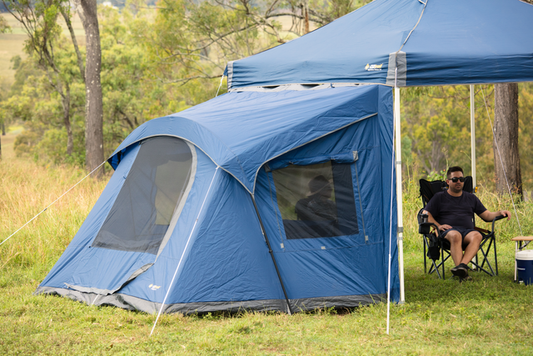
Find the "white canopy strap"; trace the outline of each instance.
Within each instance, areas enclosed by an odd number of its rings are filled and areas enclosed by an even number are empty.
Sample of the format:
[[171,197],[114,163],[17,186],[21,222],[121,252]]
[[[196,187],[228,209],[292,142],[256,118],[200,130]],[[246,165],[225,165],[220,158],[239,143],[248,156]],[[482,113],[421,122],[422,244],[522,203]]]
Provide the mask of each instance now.
[[476,144],[475,140],[476,136],[475,131],[475,96],[474,85],[470,85],[470,107],[471,129],[471,168],[473,183],[474,193],[477,189],[476,166]]
[[[395,79],[394,100],[394,120],[393,131],[395,132],[396,148],[393,152],[392,167],[394,166],[394,161],[396,162],[396,179],[397,201],[397,236],[398,258],[398,267],[400,283],[400,303],[405,303],[404,278],[403,243],[403,203],[401,157],[401,147],[400,106],[400,90]],[[387,334],[389,334],[390,318],[390,284],[391,272],[392,226],[392,213],[390,218],[391,222],[389,248],[389,260],[387,302]],[[393,179],[391,173],[391,213],[392,211],[392,183]],[[397,79],[398,70],[396,67],[395,72],[395,78]],[[396,161],[394,158],[394,153],[396,153]]]
[[387,293],[387,334],[389,334],[390,328],[390,300],[391,280],[392,258],[392,236],[393,230],[392,232],[393,210],[393,202],[394,180],[394,175],[393,175],[395,160],[395,152],[396,151],[392,150],[391,159],[391,183],[390,189],[391,195],[390,199],[389,234],[389,243],[388,266],[388,270]]
[[403,211],[402,172],[401,150],[400,105],[400,88],[396,87],[394,90],[394,113],[396,149],[396,182],[397,204],[397,215],[398,217],[397,226],[398,264],[400,284],[400,303],[405,303],[404,274],[403,245]]

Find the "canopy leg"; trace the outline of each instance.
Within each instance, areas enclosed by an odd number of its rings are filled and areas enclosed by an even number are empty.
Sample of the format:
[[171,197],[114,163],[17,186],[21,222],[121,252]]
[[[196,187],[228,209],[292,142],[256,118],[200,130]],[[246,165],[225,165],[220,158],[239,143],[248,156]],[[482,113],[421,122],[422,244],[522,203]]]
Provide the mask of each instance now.
[[405,303],[404,274],[403,243],[403,195],[402,188],[401,143],[400,114],[400,90],[397,86],[394,90],[394,116],[396,135],[396,179],[397,203],[398,238],[397,236],[398,252],[399,275],[400,281],[400,303]]

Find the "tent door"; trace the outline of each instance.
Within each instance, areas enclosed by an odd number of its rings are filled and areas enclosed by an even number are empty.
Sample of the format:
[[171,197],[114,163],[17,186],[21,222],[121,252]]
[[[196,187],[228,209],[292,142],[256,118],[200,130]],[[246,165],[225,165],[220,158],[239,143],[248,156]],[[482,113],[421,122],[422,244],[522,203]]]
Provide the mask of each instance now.
[[72,278],[66,284],[68,288],[83,292],[101,294],[105,295],[113,293],[120,289],[128,282],[144,272],[153,265],[155,259],[155,255],[134,253],[124,253],[116,254],[116,251],[94,248],[89,248],[89,250],[80,262]]
[[192,186],[196,170],[196,153],[194,147],[183,140],[172,137],[155,137],[142,142],[127,177],[121,178],[125,180],[103,223],[92,242],[79,255],[76,270],[65,284],[72,289],[90,293],[111,294],[122,288],[125,284],[147,270],[152,265],[170,237]]

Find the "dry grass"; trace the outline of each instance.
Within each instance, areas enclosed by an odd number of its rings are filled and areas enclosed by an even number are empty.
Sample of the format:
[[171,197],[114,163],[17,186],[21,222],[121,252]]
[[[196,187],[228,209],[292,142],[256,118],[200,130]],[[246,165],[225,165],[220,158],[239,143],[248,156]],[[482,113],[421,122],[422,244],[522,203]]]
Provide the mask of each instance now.
[[[85,176],[84,171],[74,167],[44,167],[27,160],[15,158],[13,151],[13,143],[16,133],[11,132],[2,137],[2,158],[0,165],[0,214],[3,218],[0,223],[0,242],[4,240],[14,232],[39,213]],[[53,260],[64,250],[96,201],[107,182],[98,181],[89,177],[73,190],[58,201],[10,239],[9,243],[5,243],[0,250],[0,267],[9,263],[24,266],[43,263],[48,265]]]

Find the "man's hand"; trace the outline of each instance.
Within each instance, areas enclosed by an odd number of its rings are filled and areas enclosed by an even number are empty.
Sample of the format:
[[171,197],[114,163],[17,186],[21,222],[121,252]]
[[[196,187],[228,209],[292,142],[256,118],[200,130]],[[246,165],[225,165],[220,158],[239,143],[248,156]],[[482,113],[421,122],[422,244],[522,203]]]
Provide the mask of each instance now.
[[445,231],[448,230],[452,228],[453,227],[447,224],[443,224],[441,225],[437,228],[441,231]]
[[499,215],[502,215],[508,218],[506,219],[509,220],[511,219],[511,212],[506,210],[502,210],[498,212],[501,214]]
[[508,217],[507,218],[509,221],[511,217],[511,212],[506,210],[496,211],[498,212],[491,212],[487,210],[486,211],[479,215],[484,221],[489,222],[500,216]]

